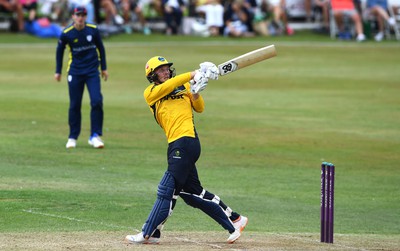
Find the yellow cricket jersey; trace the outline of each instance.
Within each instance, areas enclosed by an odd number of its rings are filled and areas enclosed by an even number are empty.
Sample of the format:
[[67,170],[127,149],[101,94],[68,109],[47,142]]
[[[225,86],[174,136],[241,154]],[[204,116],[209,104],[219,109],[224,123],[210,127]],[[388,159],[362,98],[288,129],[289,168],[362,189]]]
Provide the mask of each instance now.
[[188,72],[177,76],[168,80],[161,84],[152,84],[147,87],[144,92],[144,97],[157,122],[163,129],[167,137],[168,143],[170,143],[184,136],[195,137],[195,128],[193,120],[193,110],[200,113],[204,110],[204,101],[200,94],[198,99],[194,100],[190,90],[190,72]]

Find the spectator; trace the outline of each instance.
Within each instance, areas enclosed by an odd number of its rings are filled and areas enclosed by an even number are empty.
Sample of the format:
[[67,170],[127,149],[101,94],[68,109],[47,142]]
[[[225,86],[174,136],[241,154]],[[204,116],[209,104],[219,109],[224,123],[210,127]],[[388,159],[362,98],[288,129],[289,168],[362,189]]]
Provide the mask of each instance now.
[[[363,28],[362,20],[359,14],[354,5],[353,0],[331,0],[331,6],[334,18],[337,25],[339,29],[339,38],[345,34],[344,17],[344,16],[349,15],[354,24],[357,36],[356,35],[356,39],[359,43],[366,40],[366,36],[364,35]],[[347,38],[346,34],[344,38]]]
[[80,6],[85,7],[85,8],[87,11],[87,15],[86,22],[94,24],[95,22],[95,11],[94,6],[92,0],[68,0],[68,7],[71,11]]
[[254,13],[253,20],[253,29],[255,33],[262,36],[266,36],[270,35],[270,33],[268,29],[269,24],[268,19],[270,15],[270,14],[268,10],[268,4],[267,0],[258,0],[257,3],[257,7],[253,9]]
[[287,35],[291,35],[295,34],[293,29],[289,27],[287,19],[286,10],[286,1],[284,0],[269,0],[268,3],[268,8],[270,12],[271,12],[273,16],[273,20],[272,22],[273,26],[277,29],[277,34],[283,34],[285,31]]
[[205,4],[201,5],[196,8],[196,11],[204,14],[205,18],[205,23],[211,36],[217,36],[221,34],[223,29],[224,23],[224,8],[221,3],[220,0],[208,0]]
[[35,20],[36,19],[37,9],[37,0],[19,0],[22,6],[23,10],[27,10],[28,12],[28,20],[31,22]]
[[248,8],[244,4],[244,0],[233,0],[232,4],[229,4],[224,14],[224,20],[225,24],[224,33],[225,36],[240,37],[244,36],[245,37],[255,36],[254,35],[252,24],[252,17],[250,12]]
[[186,8],[185,3],[181,0],[162,0],[163,5],[164,17],[167,26],[166,30],[166,34],[169,35],[174,34],[178,34],[182,23],[183,14]]
[[400,20],[400,0],[388,0],[389,7],[392,8],[393,14],[395,15],[395,19]]
[[[313,9],[318,8],[316,9],[320,9],[322,13],[323,23],[324,27],[329,27],[329,13],[330,1],[328,0],[305,0],[304,5],[305,10],[306,14],[306,20],[307,22],[311,22],[313,18]],[[359,0],[355,0],[353,1],[357,1]]]
[[142,2],[139,0],[121,0],[118,2],[118,6],[121,10],[123,14],[123,16],[125,28],[126,33],[131,33],[131,25],[130,27],[131,19],[131,12],[133,11],[138,19],[141,25],[144,34],[147,35],[151,34],[151,31],[148,26],[145,18],[142,11],[143,10],[142,6]]
[[254,16],[256,13],[259,7],[258,5],[258,1],[256,0],[245,0],[244,3],[245,6],[247,7],[251,14],[252,18],[254,18]]
[[53,22],[59,23],[61,26],[65,27],[69,21],[70,15],[68,7],[68,0],[40,0],[39,3],[40,9],[40,13],[45,16],[47,17]]
[[389,8],[387,0],[367,0],[367,8],[365,14],[366,16],[370,15],[375,17],[377,21],[378,25],[378,32],[374,37],[375,41],[379,42],[383,40],[384,36],[385,21],[391,27],[395,26],[396,22],[396,21],[393,17],[389,17],[387,10]]
[[323,25],[320,31],[320,32],[329,34],[329,15],[330,1],[328,0],[314,0],[314,5],[320,9],[321,9]]
[[[314,1],[310,0],[304,0],[304,7],[306,14],[306,22],[311,22],[312,20],[312,9],[313,5],[312,2]],[[314,3],[315,5],[315,0]]]
[[143,16],[147,16],[147,15],[155,17],[155,16],[162,17],[163,15],[163,11],[162,0],[136,0],[138,1],[138,5],[142,8],[142,12],[147,13]]
[[104,10],[105,12],[105,22],[107,25],[111,25],[115,24],[115,25],[119,26],[123,25],[124,21],[122,17],[118,14],[118,11],[115,4],[112,0],[101,0],[101,6]]
[[62,69],[64,51],[67,45],[70,49],[70,63],[68,67],[68,74],[67,79],[68,83],[70,104],[68,118],[70,130],[66,148],[75,148],[77,144],[77,140],[80,134],[81,128],[81,110],[83,93],[86,84],[89,93],[91,109],[90,115],[91,121],[91,131],[88,143],[95,148],[103,148],[105,143],[101,140],[103,125],[103,97],[101,93],[101,84],[99,70],[99,66],[101,69],[101,75],[106,82],[108,76],[105,49],[98,29],[96,25],[86,23],[86,16],[87,10],[83,7],[76,7],[72,16],[74,22],[62,32],[58,42],[56,53],[56,69],[54,77],[56,81],[60,81]]
[[24,15],[22,5],[18,0],[0,0],[0,11],[5,12],[9,12],[16,13],[17,17],[17,30],[21,32],[24,31]]
[[137,0],[130,0],[131,4],[130,3],[130,8],[135,14],[141,25],[142,30],[144,35],[149,35],[151,34],[151,30],[143,13],[144,4],[146,4],[146,2],[145,1]]

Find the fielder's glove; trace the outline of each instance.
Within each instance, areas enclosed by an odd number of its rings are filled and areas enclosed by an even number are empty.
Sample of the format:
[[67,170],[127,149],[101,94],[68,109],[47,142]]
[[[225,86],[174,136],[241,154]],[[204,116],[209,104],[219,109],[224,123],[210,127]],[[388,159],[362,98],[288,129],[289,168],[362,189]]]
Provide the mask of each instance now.
[[208,79],[205,73],[198,71],[197,71],[192,80],[189,82],[191,86],[190,87],[191,92],[192,94],[196,94],[204,90],[206,87],[208,83]]
[[200,64],[200,69],[198,70],[206,74],[207,77],[214,80],[218,80],[219,72],[218,68],[214,63],[210,62],[204,62]]

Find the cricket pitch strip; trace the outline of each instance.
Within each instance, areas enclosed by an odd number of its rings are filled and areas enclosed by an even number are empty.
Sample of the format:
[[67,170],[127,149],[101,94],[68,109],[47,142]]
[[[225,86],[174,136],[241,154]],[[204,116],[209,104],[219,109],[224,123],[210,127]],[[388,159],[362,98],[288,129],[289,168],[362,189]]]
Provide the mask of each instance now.
[[96,232],[48,232],[4,233],[0,234],[0,250],[101,250],[151,250],[172,251],[183,250],[181,251],[194,250],[198,251],[213,250],[305,250],[397,250],[400,246],[400,240],[399,235],[338,234],[335,235],[335,243],[331,244],[325,243],[321,243],[319,239],[319,233],[284,233],[280,234],[276,233],[263,233],[247,231],[245,230],[239,240],[233,244],[227,244],[225,241],[228,235],[221,231],[217,232],[175,232],[165,231],[162,236],[158,245],[142,245],[126,244],[124,240],[125,234],[135,234],[124,231]]

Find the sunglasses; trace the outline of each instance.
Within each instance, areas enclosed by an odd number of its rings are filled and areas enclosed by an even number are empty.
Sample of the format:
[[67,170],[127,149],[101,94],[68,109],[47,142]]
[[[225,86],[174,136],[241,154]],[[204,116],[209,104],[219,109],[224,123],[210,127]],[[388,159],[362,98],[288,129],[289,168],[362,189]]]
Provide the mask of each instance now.
[[88,14],[82,13],[78,13],[74,15],[78,16],[82,16],[83,17],[87,15]]

